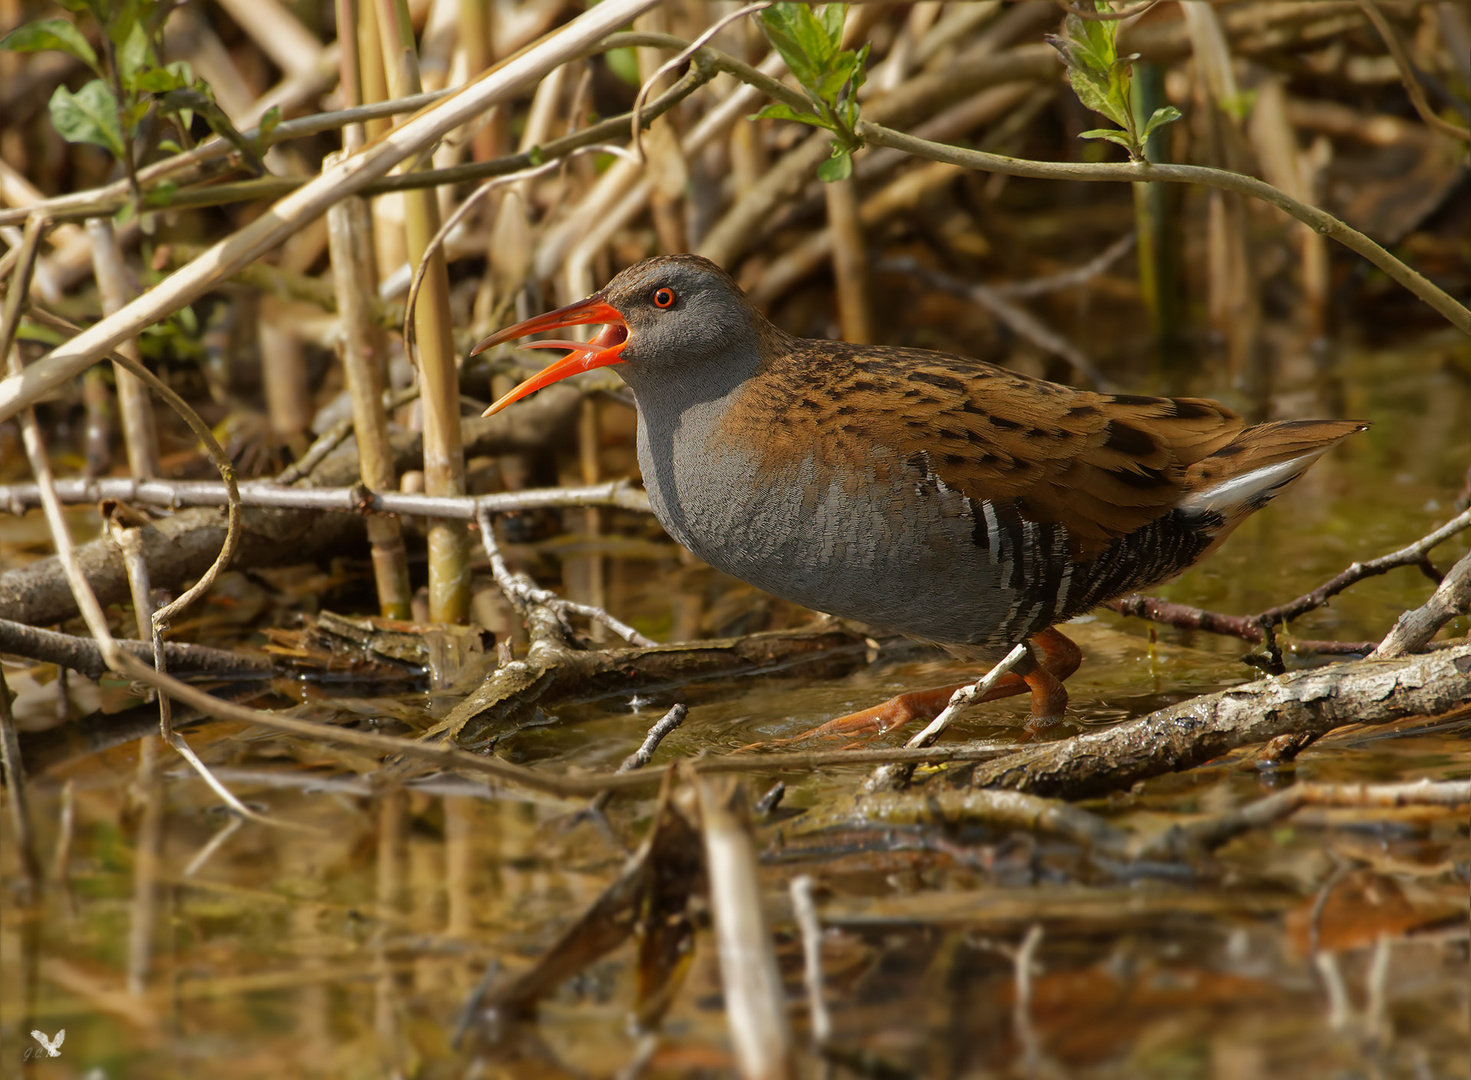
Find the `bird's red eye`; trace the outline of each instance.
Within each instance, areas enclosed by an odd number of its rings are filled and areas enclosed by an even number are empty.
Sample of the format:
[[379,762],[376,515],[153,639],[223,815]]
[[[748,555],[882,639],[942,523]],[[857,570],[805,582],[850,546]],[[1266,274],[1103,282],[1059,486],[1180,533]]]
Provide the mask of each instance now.
[[661,308],[669,308],[674,304],[676,297],[675,293],[670,287],[660,287],[655,290],[652,295],[652,301],[655,306]]

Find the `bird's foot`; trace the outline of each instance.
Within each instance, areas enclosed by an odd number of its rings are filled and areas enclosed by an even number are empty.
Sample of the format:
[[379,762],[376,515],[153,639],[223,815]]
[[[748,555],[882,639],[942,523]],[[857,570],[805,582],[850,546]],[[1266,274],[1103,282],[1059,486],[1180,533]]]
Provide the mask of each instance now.
[[[991,701],[1026,693],[1031,693],[1031,715],[1027,723],[1028,735],[1061,719],[1068,706],[1068,693],[1062,681],[1076,670],[1081,661],[1081,653],[1075,643],[1054,629],[1046,629],[1029,639],[1031,669],[1022,674],[1006,673],[978,702]],[[791,744],[813,738],[843,738],[857,741],[855,747],[915,721],[929,723],[943,710],[955,692],[973,684],[964,683],[904,693],[872,707],[836,718],[792,737],[755,744],[742,749],[764,749]]]

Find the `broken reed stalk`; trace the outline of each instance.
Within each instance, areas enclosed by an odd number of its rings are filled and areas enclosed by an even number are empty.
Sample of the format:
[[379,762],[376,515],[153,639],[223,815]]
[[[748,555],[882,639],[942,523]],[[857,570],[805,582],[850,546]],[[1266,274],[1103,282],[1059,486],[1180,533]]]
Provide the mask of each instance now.
[[[463,449],[459,419],[458,366],[451,321],[447,267],[442,249],[431,245],[441,223],[437,194],[431,188],[404,193],[405,235],[410,266],[427,263],[414,316],[418,367],[424,423],[423,453],[426,495],[456,497],[466,494]],[[429,611],[432,622],[465,623],[471,602],[468,532],[461,522],[435,518],[428,529]],[[419,93],[422,89],[412,28],[406,0],[377,0],[380,36],[391,93],[396,97]]]
[[[124,368],[114,363],[115,388],[131,475],[140,479],[156,477],[161,473],[156,422],[150,398],[142,382]],[[107,218],[90,218],[84,223],[92,245],[93,267],[104,314],[109,315],[120,309],[137,294],[129,275],[111,220]],[[117,351],[136,361],[140,359],[136,338],[118,343]]]
[[[387,416],[382,403],[387,350],[386,334],[374,321],[367,303],[375,291],[370,280],[372,261],[368,209],[362,197],[352,196],[333,206],[328,212],[330,258],[341,326],[341,356],[350,395],[362,483],[371,489],[390,490],[397,485],[388,433]],[[411,617],[412,592],[409,580],[406,550],[398,517],[373,515],[366,523],[381,615],[403,620]],[[328,155],[327,165],[335,163],[338,155]]]

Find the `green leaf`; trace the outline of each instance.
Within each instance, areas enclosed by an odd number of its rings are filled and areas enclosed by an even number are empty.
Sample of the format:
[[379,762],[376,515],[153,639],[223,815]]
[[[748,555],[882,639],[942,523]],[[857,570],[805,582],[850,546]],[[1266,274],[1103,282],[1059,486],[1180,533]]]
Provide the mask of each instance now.
[[[764,31],[795,77],[815,100],[822,100],[815,90],[819,79],[831,65],[837,51],[838,44],[810,5],[798,3],[777,3],[761,12],[760,19]],[[839,40],[841,32],[841,5],[825,5],[822,16],[827,17],[828,9],[836,7],[839,13]]]
[[[1108,118],[1130,133],[1134,130],[1130,89],[1133,62],[1138,59],[1138,54],[1118,56],[1116,40],[1119,23],[1115,20],[1102,21],[1085,19],[1070,13],[1064,21],[1064,35],[1046,38],[1059,51],[1066,67],[1068,81],[1082,104]],[[1102,13],[1112,12],[1112,6],[1102,0],[1096,0],[1095,9]]]
[[164,94],[160,100],[160,109],[165,113],[196,113],[203,117],[213,132],[225,139],[240,152],[247,165],[258,175],[265,171],[264,165],[254,145],[241,134],[228,117],[209,95],[205,84],[200,83],[193,87],[176,89]]
[[530,163],[533,167],[537,167],[543,164],[545,160],[543,151],[540,145],[533,145],[528,152],[528,156]]
[[822,181],[830,183],[848,179],[852,172],[852,157],[850,151],[835,148],[832,157],[822,163],[817,170],[817,175]]
[[162,94],[189,86],[191,81],[180,78],[175,72],[161,68],[150,68],[138,73],[129,84],[132,89],[155,94]]
[[866,67],[872,43],[865,43],[857,53],[852,78],[852,84],[850,92],[856,100],[856,95],[866,81]]
[[1080,133],[1079,138],[1086,139],[1104,139],[1116,143],[1129,151],[1132,157],[1137,154],[1137,148],[1130,139],[1126,131],[1114,129],[1096,129]]
[[117,101],[112,92],[101,79],[95,79],[84,85],[76,94],[72,94],[64,85],[58,86],[50,101],[49,108],[53,124],[60,135],[69,142],[89,143],[109,149],[120,159],[124,153],[122,132],[118,116]]
[[141,71],[150,66],[152,49],[148,33],[141,21],[134,21],[116,52],[119,76],[123,85],[130,89],[135,88],[135,81]]
[[136,30],[144,26],[158,7],[158,0],[92,0],[98,10],[99,21],[103,22],[109,38],[117,48],[122,49]]
[[829,3],[813,11],[825,34],[831,54],[835,54],[841,46],[846,12],[846,5],[839,3]]
[[836,56],[830,67],[818,77],[816,87],[820,100],[833,104],[853,73],[857,60],[856,54],[851,51],[844,51]]
[[822,118],[814,113],[796,110],[786,103],[777,102],[768,104],[756,113],[748,116],[749,120],[771,119],[788,120],[812,124],[818,126],[825,126]]
[[1144,126],[1141,136],[1141,141],[1146,140],[1158,129],[1179,119],[1182,115],[1179,109],[1172,106],[1163,106],[1156,109]]
[[0,48],[19,53],[54,50],[72,55],[86,64],[99,75],[103,74],[96,55],[89,42],[73,24],[65,20],[58,19],[33,22],[17,27],[0,40]]

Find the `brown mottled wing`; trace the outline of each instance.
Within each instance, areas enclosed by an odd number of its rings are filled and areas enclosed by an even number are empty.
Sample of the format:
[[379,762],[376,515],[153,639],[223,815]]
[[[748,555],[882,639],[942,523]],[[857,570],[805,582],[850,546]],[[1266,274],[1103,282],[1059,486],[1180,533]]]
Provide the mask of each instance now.
[[[1189,468],[1232,442],[1247,426],[1241,417],[1220,403],[1204,399],[1100,395],[1034,379],[978,361],[909,349],[875,349],[824,341],[819,351],[800,341],[792,363],[770,373],[771,405],[786,415],[771,427],[777,443],[823,444],[830,453],[861,461],[875,445],[892,446],[899,461],[922,462],[938,479],[975,500],[1016,501],[1029,520],[1062,524],[1070,535],[1074,559],[1086,559],[1171,510],[1196,479]],[[788,402],[806,401],[818,408],[780,408],[783,391]]]

